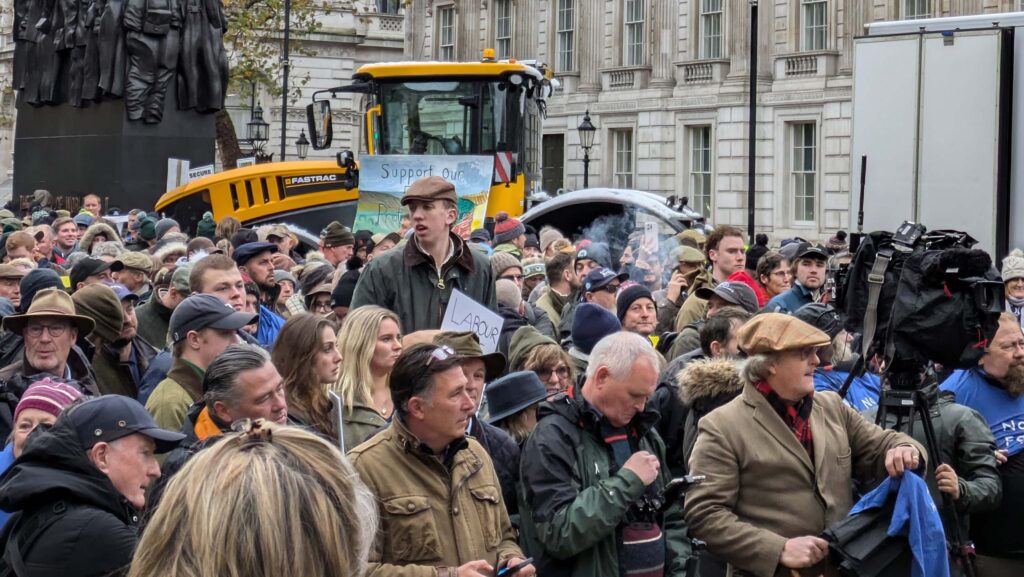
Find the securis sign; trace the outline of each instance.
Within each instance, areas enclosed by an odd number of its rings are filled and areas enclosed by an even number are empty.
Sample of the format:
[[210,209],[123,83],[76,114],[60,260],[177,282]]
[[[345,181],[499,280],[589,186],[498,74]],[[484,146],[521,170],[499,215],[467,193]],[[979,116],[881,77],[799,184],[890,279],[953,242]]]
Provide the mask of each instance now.
[[335,190],[339,189],[341,181],[344,177],[344,173],[330,173],[326,174],[287,176],[283,177],[285,193],[286,196],[292,196],[296,195]]

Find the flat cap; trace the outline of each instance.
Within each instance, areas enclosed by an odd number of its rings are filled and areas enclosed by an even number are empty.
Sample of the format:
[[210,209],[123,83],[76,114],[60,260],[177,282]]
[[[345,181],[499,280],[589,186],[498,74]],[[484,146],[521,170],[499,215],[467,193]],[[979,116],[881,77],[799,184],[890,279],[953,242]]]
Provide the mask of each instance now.
[[681,232],[676,235],[677,240],[690,239],[698,244],[702,244],[706,242],[706,238],[704,234],[699,231],[695,229],[688,229]]
[[237,247],[233,252],[232,257],[238,266],[243,266],[251,259],[265,252],[277,253],[278,249],[277,245],[267,242],[256,242],[247,243]]
[[0,265],[0,279],[20,279],[24,277],[26,273],[25,271],[17,267],[5,263]]
[[705,256],[701,251],[691,246],[685,245],[681,245],[672,250],[671,256],[679,263],[703,264],[705,261]]
[[740,328],[737,336],[740,349],[749,355],[777,352],[828,345],[831,341],[827,334],[792,316],[779,313],[764,313],[754,317]]
[[439,176],[427,176],[414,181],[406,190],[401,200],[401,205],[406,206],[410,201],[417,200],[429,201],[444,200],[448,200],[454,203],[458,200],[454,184]]
[[354,245],[355,241],[354,235],[349,228],[336,221],[332,221],[320,232],[320,238],[323,246],[328,248],[338,246]]
[[128,251],[116,257],[109,269],[113,272],[118,272],[125,269],[129,269],[144,273],[148,275],[152,270],[152,261],[150,257],[140,252]]

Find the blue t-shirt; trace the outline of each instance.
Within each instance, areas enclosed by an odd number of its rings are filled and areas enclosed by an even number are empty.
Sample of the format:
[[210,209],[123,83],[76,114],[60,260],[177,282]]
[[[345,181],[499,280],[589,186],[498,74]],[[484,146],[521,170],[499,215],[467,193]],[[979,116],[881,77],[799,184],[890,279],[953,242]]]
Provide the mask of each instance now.
[[[879,375],[867,372],[853,380],[844,399],[845,403],[859,412],[864,411],[877,406],[881,387]],[[831,391],[838,394],[850,372],[818,368],[814,374],[815,391]]]
[[1024,396],[1015,398],[1000,387],[990,383],[986,375],[981,369],[955,370],[940,386],[940,390],[952,392],[957,403],[977,410],[986,420],[996,441],[997,449],[1006,449],[1011,456],[1024,449]]

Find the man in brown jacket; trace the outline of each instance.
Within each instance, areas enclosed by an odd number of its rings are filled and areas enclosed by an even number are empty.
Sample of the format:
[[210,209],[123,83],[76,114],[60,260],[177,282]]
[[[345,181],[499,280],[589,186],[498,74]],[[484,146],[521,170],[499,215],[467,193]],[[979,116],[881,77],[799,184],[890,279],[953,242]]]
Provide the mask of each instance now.
[[[348,453],[363,482],[375,493],[381,505],[381,526],[370,554],[369,577],[490,577],[503,567],[513,567],[524,562],[503,503],[499,482],[490,458],[478,442],[465,434],[474,405],[466,391],[467,380],[461,366],[464,359],[447,346],[420,344],[403,351],[391,373],[389,382],[396,415],[388,428]],[[533,565],[527,565],[517,572],[517,577],[535,577]]]
[[769,312],[754,318],[739,330],[740,349],[750,355],[740,374],[744,389],[737,398],[703,417],[689,464],[691,473],[706,475],[706,481],[686,494],[686,519],[694,536],[707,542],[710,553],[732,566],[735,575],[790,576],[790,569],[809,569],[802,575],[837,575],[826,563],[828,544],[816,535],[846,516],[853,504],[851,478],[875,480],[886,474],[898,478],[906,470],[924,470],[926,456],[923,448],[907,435],[882,429],[869,422],[832,392],[814,392],[813,372],[818,363],[817,349],[829,343],[828,335],[793,317]]

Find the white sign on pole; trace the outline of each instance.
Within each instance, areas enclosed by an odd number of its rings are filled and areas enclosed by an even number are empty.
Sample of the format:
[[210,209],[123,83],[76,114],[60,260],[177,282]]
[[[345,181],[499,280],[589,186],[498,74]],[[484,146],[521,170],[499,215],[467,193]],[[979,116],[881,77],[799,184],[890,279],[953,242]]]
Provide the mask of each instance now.
[[469,331],[477,334],[480,340],[482,350],[486,354],[496,352],[504,320],[501,316],[454,288],[445,312],[440,329],[444,331],[463,332]]
[[188,181],[190,182],[199,178],[210,175],[214,174],[215,168],[213,164],[198,167],[188,170]]
[[168,158],[168,163],[166,191],[169,191],[188,182],[187,175],[190,165],[190,161],[181,159],[172,158]]
[[239,168],[245,167],[252,166],[256,164],[256,156],[251,156],[247,157],[239,158],[236,162],[236,167]]

